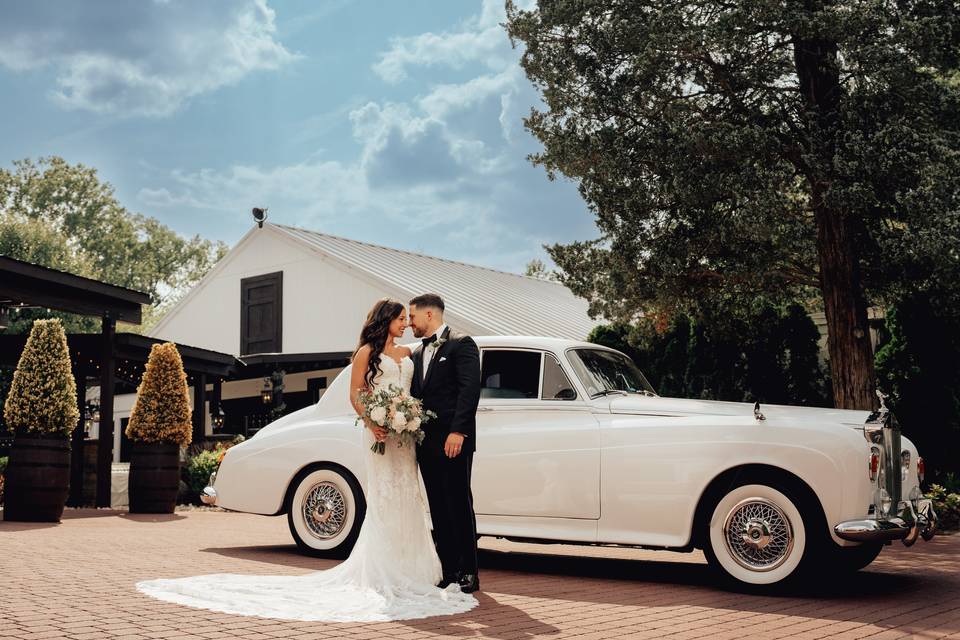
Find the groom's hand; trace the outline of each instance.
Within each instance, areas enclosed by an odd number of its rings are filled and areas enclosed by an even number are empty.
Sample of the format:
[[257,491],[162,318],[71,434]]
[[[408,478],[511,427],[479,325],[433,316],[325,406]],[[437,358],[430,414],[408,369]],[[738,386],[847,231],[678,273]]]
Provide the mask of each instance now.
[[445,444],[445,453],[448,458],[453,458],[459,455],[461,451],[464,437],[461,433],[450,433],[447,438]]

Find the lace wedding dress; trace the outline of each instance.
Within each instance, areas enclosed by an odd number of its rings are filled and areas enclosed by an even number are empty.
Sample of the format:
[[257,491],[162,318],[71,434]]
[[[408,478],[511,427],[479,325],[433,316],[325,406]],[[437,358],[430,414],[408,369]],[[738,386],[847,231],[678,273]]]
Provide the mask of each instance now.
[[[358,538],[350,556],[340,564],[330,569],[297,576],[218,574],[144,581],[136,584],[137,589],[148,595],[165,601],[232,614],[304,621],[359,622],[411,619],[459,613],[472,609],[478,603],[472,595],[461,593],[456,583],[442,590],[435,586],[441,577],[441,566],[431,537],[424,499],[421,494],[414,446],[396,447],[389,440],[384,455],[369,453],[366,490],[367,510]],[[374,386],[395,384],[409,391],[414,365],[408,356],[399,362],[381,353],[382,371],[374,380]],[[369,448],[374,439],[370,429],[363,429],[365,449]]]

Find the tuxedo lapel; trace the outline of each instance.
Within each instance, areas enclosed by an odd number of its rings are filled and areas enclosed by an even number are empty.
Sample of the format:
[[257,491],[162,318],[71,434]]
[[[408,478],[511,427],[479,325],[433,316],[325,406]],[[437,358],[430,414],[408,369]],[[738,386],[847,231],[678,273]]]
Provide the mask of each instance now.
[[[448,326],[440,337],[445,342],[438,348],[434,349],[433,355],[430,361],[429,366],[426,371],[426,376],[423,380],[421,388],[422,393],[426,389],[432,377],[436,367],[437,360],[449,341],[450,328]],[[423,361],[423,354],[421,354],[421,364]],[[423,370],[421,365],[421,376]]]

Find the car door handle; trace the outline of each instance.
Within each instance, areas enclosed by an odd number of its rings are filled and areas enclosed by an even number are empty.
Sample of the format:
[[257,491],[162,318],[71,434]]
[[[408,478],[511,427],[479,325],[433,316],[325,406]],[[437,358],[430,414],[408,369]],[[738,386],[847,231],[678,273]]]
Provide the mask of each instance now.
[[477,411],[480,412],[492,411],[494,409],[491,407],[479,407],[478,406]]

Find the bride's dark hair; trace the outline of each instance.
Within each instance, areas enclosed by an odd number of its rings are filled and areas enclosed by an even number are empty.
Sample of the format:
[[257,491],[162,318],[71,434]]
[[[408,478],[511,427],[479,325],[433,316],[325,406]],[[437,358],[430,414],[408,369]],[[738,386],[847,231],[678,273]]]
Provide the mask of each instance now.
[[371,351],[366,373],[364,379],[367,385],[371,385],[374,378],[382,371],[380,367],[380,356],[383,352],[389,335],[389,327],[392,321],[398,317],[404,309],[404,305],[395,299],[384,298],[377,301],[369,313],[360,333],[359,343],[354,355],[365,345],[370,345]]

